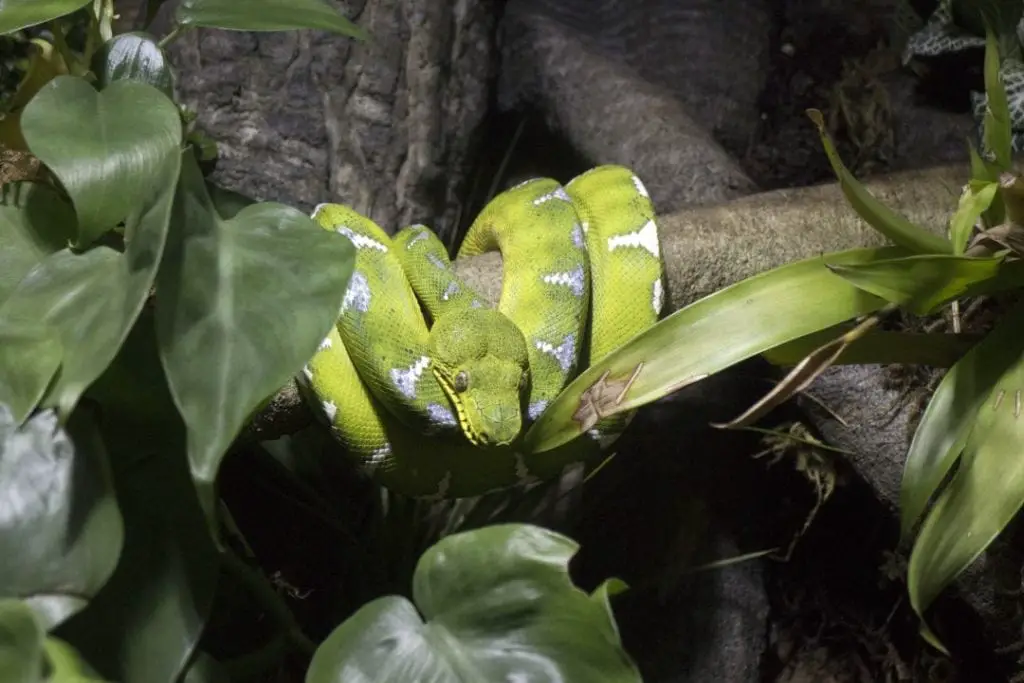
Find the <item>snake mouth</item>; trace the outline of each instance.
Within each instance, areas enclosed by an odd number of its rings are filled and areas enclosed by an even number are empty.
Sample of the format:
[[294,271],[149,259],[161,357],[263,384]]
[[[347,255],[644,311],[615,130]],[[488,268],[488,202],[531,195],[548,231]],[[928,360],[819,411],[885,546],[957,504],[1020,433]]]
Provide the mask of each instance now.
[[475,446],[488,446],[486,439],[473,426],[468,416],[465,404],[455,389],[453,380],[443,371],[432,363],[432,372],[455,408],[457,421],[464,436]]

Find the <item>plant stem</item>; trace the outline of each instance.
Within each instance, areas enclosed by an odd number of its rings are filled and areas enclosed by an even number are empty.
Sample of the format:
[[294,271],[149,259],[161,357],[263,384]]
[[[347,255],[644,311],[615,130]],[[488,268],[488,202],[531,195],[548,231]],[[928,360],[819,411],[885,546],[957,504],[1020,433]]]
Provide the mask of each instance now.
[[180,25],[175,25],[173,29],[166,35],[158,41],[158,47],[165,50],[167,46],[176,39],[184,32],[184,28]]

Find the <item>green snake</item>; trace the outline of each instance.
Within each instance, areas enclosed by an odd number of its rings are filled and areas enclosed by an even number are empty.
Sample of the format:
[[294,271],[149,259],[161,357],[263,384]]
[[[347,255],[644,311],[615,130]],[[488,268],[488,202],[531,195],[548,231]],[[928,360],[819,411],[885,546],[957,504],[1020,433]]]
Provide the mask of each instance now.
[[332,433],[372,479],[394,492],[416,497],[438,499],[472,496],[549,479],[606,448],[623,431],[631,416],[602,420],[584,436],[550,452],[528,453],[517,447],[523,432],[578,373],[657,321],[664,299],[660,245],[652,202],[642,182],[626,167],[607,165],[589,170],[563,186],[549,178],[528,180],[492,198],[470,227],[456,258],[499,250],[503,265],[502,293],[495,309],[456,275],[443,244],[431,230],[419,224],[405,228],[392,237],[368,218],[341,204],[320,204],[311,215],[320,226],[348,238],[355,247],[354,267],[336,323],[296,380],[305,395],[330,425]]

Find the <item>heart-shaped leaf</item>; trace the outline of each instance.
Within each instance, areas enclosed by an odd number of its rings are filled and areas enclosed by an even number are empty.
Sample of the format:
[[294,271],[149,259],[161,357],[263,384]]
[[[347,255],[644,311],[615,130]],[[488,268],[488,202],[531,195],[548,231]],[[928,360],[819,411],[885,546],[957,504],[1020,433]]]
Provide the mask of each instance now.
[[[57,380],[46,394],[45,405],[57,405],[64,416],[69,414],[83,391],[101,374],[114,357],[150,293],[163,252],[171,213],[175,184],[181,160],[177,139],[164,138],[159,173],[150,179],[149,193],[129,208],[125,232],[127,247],[123,254],[101,245],[80,254],[66,248],[45,258],[24,277],[0,309],[0,323],[33,321],[48,325],[56,331],[63,350],[61,369]],[[179,125],[176,111],[172,104],[170,110],[152,109],[135,113],[135,121],[171,116]],[[160,102],[169,102],[149,85],[124,81],[110,87],[141,89],[158,96]],[[152,151],[148,142],[146,155]]]
[[4,0],[0,5],[0,34],[8,34],[32,26],[44,23],[71,13],[87,5],[91,0]]
[[639,672],[623,648],[607,598],[608,584],[589,595],[573,586],[567,565],[579,546],[562,535],[530,525],[506,524],[491,526],[446,537],[422,555],[413,577],[413,602],[393,595],[370,602],[333,631],[318,649],[307,672],[306,683],[402,683],[427,680],[437,683],[532,681],[539,683],[640,682]]
[[200,170],[191,154],[187,154],[175,203],[175,226],[158,280],[157,320],[162,358],[172,396],[188,427],[189,460],[204,503],[208,504],[221,457],[253,411],[300,370],[335,323],[353,265],[354,248],[345,237],[324,230],[303,213],[281,204],[264,203],[247,206],[229,220],[221,219],[210,200]]
[[168,150],[177,149],[181,142],[182,130],[177,108],[170,99],[154,87],[134,80],[115,81],[99,93],[85,79],[69,76],[59,76],[43,87],[22,113],[21,128],[30,150],[57,176],[73,201],[78,219],[77,248],[84,248],[138,210],[157,190],[165,188]]
[[44,646],[45,632],[32,610],[18,599],[0,599],[0,681],[8,681],[22,683],[42,683],[45,679],[45,667]]
[[117,81],[124,80],[132,80],[146,83],[158,89],[169,98],[173,98],[173,85],[171,67],[163,51],[152,37],[142,32],[132,32],[118,35],[106,42],[93,58],[93,69],[97,76],[98,85],[102,89]]
[[106,454],[87,416],[77,411],[68,425],[75,442],[58,425],[55,413],[42,411],[19,429],[7,410],[0,406],[0,476],[4,493],[0,498],[0,594],[21,599],[34,609],[44,627],[51,628],[83,608],[105,583],[117,564],[123,536],[122,522],[108,473]]
[[26,274],[47,256],[67,246],[75,234],[75,215],[70,206],[59,198],[53,190],[43,185],[31,183],[20,183],[7,189],[7,195],[0,204],[0,305],[4,302]]
[[364,30],[339,14],[338,10],[323,0],[248,0],[244,3],[233,0],[182,0],[177,8],[177,21],[184,27],[194,26],[249,31],[282,31],[300,29],[321,29],[365,40],[368,36]]
[[62,348],[54,330],[47,326],[28,323],[13,325],[0,323],[0,404],[6,404],[10,410],[14,424],[21,424],[43,397],[47,387],[58,370],[62,357]]

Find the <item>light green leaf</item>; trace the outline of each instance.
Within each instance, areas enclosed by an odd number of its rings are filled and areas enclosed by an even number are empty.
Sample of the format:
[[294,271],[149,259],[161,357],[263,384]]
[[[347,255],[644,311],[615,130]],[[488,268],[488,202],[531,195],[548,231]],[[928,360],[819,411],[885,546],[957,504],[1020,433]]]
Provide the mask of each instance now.
[[177,149],[183,139],[180,118],[174,103],[153,86],[133,80],[116,80],[99,93],[84,79],[71,76],[59,76],[42,88],[25,108],[21,120],[22,132],[30,149],[59,179],[73,201],[78,219],[77,248],[84,248],[131,215],[159,188],[165,187],[168,150]]
[[146,308],[113,363],[86,395],[100,405],[102,435],[110,453],[114,482],[125,525],[125,538],[121,559],[106,585],[84,610],[59,628],[57,635],[74,644],[96,669],[117,683],[177,682],[193,655],[209,615],[221,566],[188,470],[185,446],[185,429],[168,392],[157,349],[154,314]]
[[176,16],[179,24],[185,27],[192,26],[250,31],[280,31],[302,29],[321,29],[364,40],[369,37],[364,30],[341,15],[338,10],[323,0],[248,0],[242,3],[235,0],[182,0],[177,8]]
[[189,461],[203,501],[208,504],[221,457],[253,411],[295,375],[312,355],[335,321],[353,265],[354,249],[346,238],[322,229],[311,219],[293,208],[273,203],[254,204],[241,210],[231,220],[223,220],[215,211],[194,158],[189,154],[182,169],[182,177],[175,203],[175,226],[158,280],[157,316],[161,355],[172,396],[187,425]]
[[6,188],[6,196],[0,203],[0,304],[2,304],[26,274],[47,256],[67,246],[74,237],[76,221],[73,209],[51,189],[43,185],[31,183],[21,183]]
[[[1024,382],[1024,357],[1020,337],[1024,316],[1018,307],[1012,322],[1018,334],[1011,344],[988,349],[988,353],[998,353],[1002,361],[1010,357],[1009,365],[994,384],[989,384],[977,413],[972,410],[970,394],[959,400],[960,406],[974,415],[973,425],[966,440],[959,468],[926,515],[913,547],[908,566],[908,589],[912,607],[921,616],[934,600],[996,537],[1014,517],[1024,502],[1024,458],[1020,458],[1020,446],[1024,438],[1024,423],[1021,419],[1021,387]],[[978,381],[977,390],[984,392],[984,385]]]
[[988,257],[971,257],[950,255],[922,254],[862,264],[828,264],[831,270],[857,287],[920,315],[928,314],[947,301],[963,296],[968,292],[977,290],[984,283],[995,278],[1004,259],[1004,255]]
[[0,476],[4,493],[0,500],[0,597],[19,597],[35,611],[41,623],[50,629],[83,608],[108,580],[118,560],[123,536],[122,522],[108,473],[107,456],[88,415],[77,410],[68,426],[73,439],[58,425],[56,415],[50,412],[39,413],[19,429],[9,413],[0,405]]
[[[62,415],[70,414],[82,392],[101,374],[114,357],[149,295],[163,254],[180,160],[177,141],[165,139],[161,171],[151,188],[151,192],[131,208],[126,227],[127,248],[123,254],[105,246],[98,246],[80,254],[66,248],[45,258],[25,277],[0,309],[0,324],[22,325],[27,321],[48,325],[56,331],[63,350],[62,364],[57,380],[47,392],[44,404],[58,406]],[[8,374],[13,370],[8,366],[0,368],[0,374]],[[138,120],[156,114],[151,110],[149,114],[138,113]],[[147,85],[125,83],[155,92]],[[9,362],[0,354],[0,363]]]
[[912,223],[904,217],[875,198],[871,194],[846,168],[825,129],[824,119],[819,111],[811,109],[806,112],[817,128],[828,158],[845,197],[860,217],[872,227],[896,244],[916,253],[952,253],[952,245],[948,239],[933,233]]
[[494,682],[517,680],[574,682],[640,683],[640,674],[622,646],[606,594],[615,586],[605,585],[592,596],[573,586],[567,565],[579,546],[568,538],[532,525],[504,524],[448,536],[426,551],[419,561],[413,579],[413,603],[399,596],[384,597],[367,604],[332,632],[316,652],[307,674],[306,683],[403,683],[428,680],[434,683]]
[[87,5],[91,0],[1,0],[0,5],[0,34],[8,34],[32,26],[44,23],[71,13]]
[[976,189],[969,184],[965,188],[960,198],[958,207],[950,222],[950,236],[954,249],[954,254],[960,255],[964,253],[970,237],[979,218],[989,209],[999,189],[999,182],[989,182]]
[[1000,172],[1010,170],[1012,163],[1012,126],[1006,92],[1002,81],[998,37],[990,31],[987,31],[984,67],[984,75],[986,94],[986,105],[983,123],[983,143],[986,151],[994,156],[994,161]]
[[169,98],[173,98],[173,85],[171,67],[164,53],[152,36],[141,32],[134,32],[117,35],[102,46],[93,59],[93,70],[96,74],[99,87],[104,89],[116,81],[131,80],[146,83],[156,88]]
[[0,598],[0,681],[24,683],[43,683],[45,679],[45,666],[44,647],[45,631],[36,618],[32,610],[19,600]]
[[[670,315],[580,374],[550,405],[524,436],[524,447],[531,452],[543,452],[569,442],[588,428],[585,418],[589,401],[580,402],[602,388],[606,391],[599,407],[604,417],[641,407],[739,362],[780,345],[881,308],[886,301],[861,290],[829,271],[825,257],[815,257],[770,270],[729,286]],[[857,249],[828,255],[830,264],[859,264],[906,255],[906,250],[895,247],[876,249]],[[608,372],[603,384],[599,381]]]
[[107,683],[95,673],[91,666],[83,660],[77,650],[69,644],[60,639],[51,636],[47,638],[45,643],[46,653],[52,672],[46,683]]

